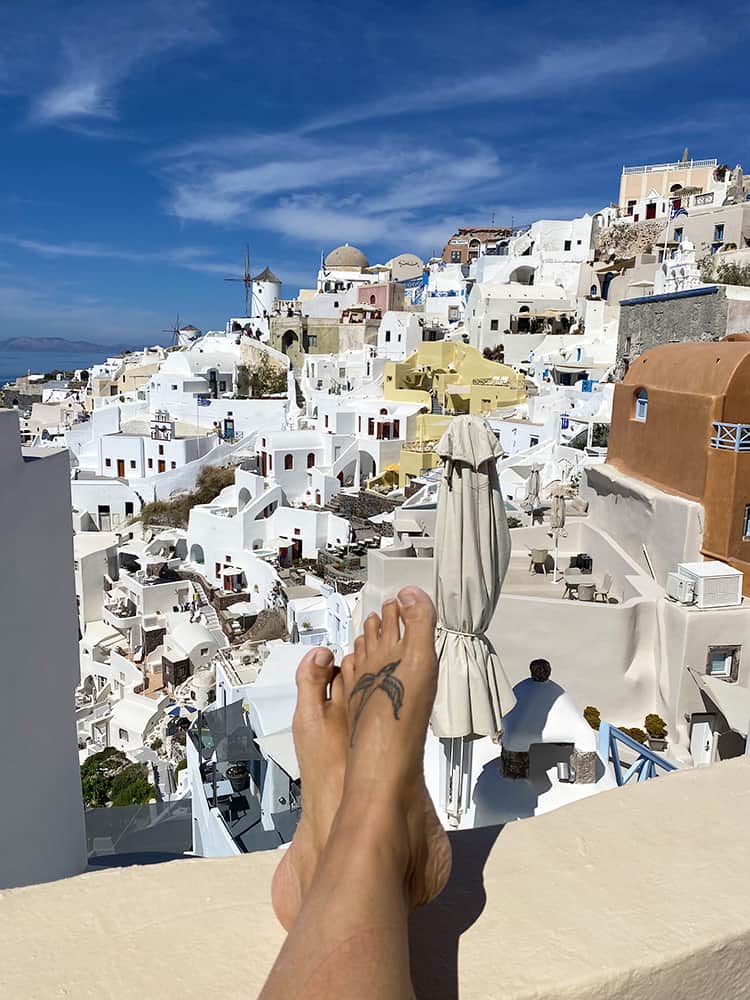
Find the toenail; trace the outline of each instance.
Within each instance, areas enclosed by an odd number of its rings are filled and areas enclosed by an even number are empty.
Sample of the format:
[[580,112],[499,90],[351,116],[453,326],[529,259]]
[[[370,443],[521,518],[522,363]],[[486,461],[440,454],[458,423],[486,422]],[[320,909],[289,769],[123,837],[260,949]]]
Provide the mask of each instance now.
[[401,591],[398,596],[398,600],[403,606],[408,607],[413,605],[416,603],[416,599],[412,592],[407,590]]
[[331,656],[330,651],[326,649],[319,649],[314,656],[314,663],[320,667],[328,666],[330,662]]

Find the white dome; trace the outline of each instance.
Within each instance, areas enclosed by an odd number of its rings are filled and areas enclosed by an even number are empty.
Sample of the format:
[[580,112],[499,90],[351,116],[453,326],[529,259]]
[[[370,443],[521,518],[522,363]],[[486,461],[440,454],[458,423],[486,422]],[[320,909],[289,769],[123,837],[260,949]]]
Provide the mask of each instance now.
[[527,752],[532,744],[545,743],[572,743],[579,751],[594,751],[596,747],[596,734],[586,721],[564,689],[551,680],[540,682],[527,678],[514,686],[513,690],[516,697],[516,705],[503,719],[502,745],[509,751]]

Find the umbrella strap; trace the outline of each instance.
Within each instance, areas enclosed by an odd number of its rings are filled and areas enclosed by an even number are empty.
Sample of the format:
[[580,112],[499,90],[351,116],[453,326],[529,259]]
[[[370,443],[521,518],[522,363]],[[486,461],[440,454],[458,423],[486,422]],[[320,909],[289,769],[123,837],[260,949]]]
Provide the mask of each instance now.
[[436,628],[448,633],[471,638],[479,638],[478,634],[474,632],[450,628],[438,622]]

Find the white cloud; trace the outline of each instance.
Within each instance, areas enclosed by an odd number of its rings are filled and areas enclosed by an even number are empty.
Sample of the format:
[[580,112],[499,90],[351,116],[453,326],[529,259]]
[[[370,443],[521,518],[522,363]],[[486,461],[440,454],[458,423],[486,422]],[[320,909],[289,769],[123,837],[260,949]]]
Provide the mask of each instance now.
[[[30,119],[33,124],[64,124],[82,119],[113,119],[117,117],[116,97],[119,86],[144,66],[176,52],[212,43],[218,40],[219,34],[209,15],[210,7],[206,0],[181,0],[178,8],[168,0],[130,0],[123,5],[78,9],[65,22],[76,27],[62,30],[60,58],[56,70],[56,79],[42,88],[33,98]],[[54,67],[54,46],[50,39],[51,62]]]

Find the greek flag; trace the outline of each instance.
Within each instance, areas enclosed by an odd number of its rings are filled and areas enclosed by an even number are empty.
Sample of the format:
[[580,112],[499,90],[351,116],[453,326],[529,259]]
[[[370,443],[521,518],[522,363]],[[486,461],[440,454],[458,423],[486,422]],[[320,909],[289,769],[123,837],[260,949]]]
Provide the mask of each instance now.
[[673,207],[670,212],[670,220],[673,220],[677,218],[682,215],[688,217],[688,212],[685,208],[681,207]]

